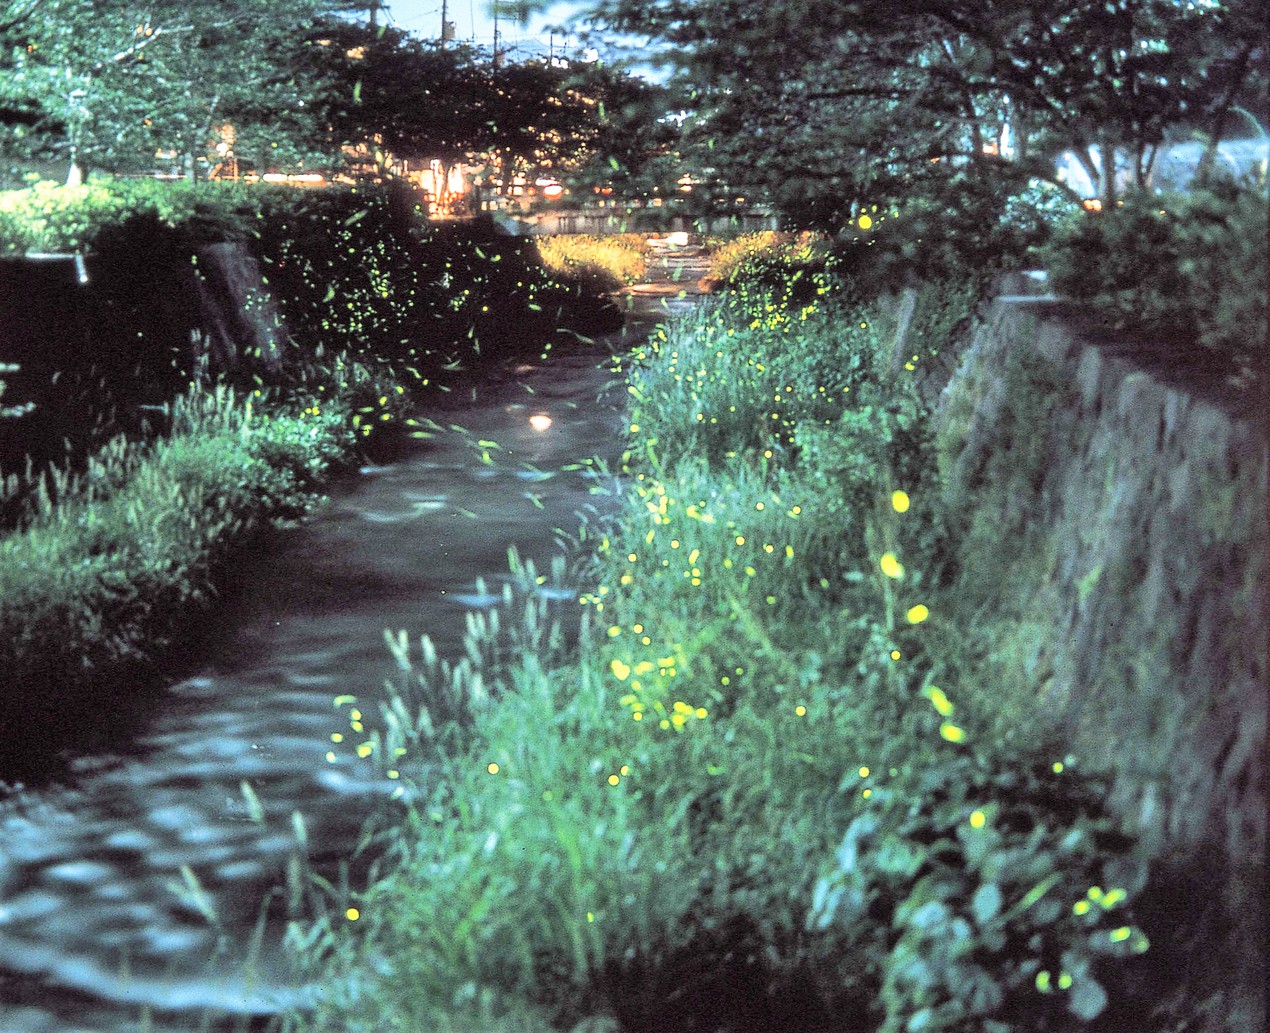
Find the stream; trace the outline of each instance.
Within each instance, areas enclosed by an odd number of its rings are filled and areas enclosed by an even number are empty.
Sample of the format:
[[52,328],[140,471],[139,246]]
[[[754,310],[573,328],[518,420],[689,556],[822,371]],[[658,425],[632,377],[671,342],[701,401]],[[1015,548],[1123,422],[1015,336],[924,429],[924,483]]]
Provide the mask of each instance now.
[[[429,415],[445,428],[417,451],[332,488],[332,500],[305,524],[280,531],[241,560],[237,588],[209,628],[210,653],[193,673],[162,694],[112,749],[77,758],[66,776],[0,799],[0,1031],[8,1033],[102,1033],[255,1028],[298,994],[275,936],[249,946],[263,903],[299,849],[292,813],[301,814],[311,859],[351,855],[366,818],[393,789],[372,761],[332,749],[331,734],[348,726],[331,702],[336,695],[355,694],[371,712],[395,666],[383,639],[385,628],[428,634],[442,656],[459,656],[467,613],[499,605],[511,546],[545,570],[562,551],[557,528],[568,534],[620,502],[592,456],[617,469],[622,445],[624,389],[611,372],[610,350],[624,350],[669,313],[693,302],[656,287],[633,290],[627,330],[598,344],[556,345],[547,361],[509,366]],[[553,589],[566,604],[572,593]]]

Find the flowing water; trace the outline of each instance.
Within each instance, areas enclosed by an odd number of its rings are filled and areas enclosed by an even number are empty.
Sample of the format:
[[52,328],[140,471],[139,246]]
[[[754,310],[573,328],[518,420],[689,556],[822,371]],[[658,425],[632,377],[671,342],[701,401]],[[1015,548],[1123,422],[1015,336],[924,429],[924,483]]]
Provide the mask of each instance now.
[[[276,947],[251,952],[248,943],[267,896],[299,848],[292,813],[301,813],[311,855],[332,859],[352,853],[366,816],[393,786],[346,748],[328,760],[331,733],[348,728],[331,702],[345,692],[372,703],[394,668],[382,635],[386,628],[429,634],[442,655],[457,656],[467,613],[497,605],[511,545],[544,568],[561,551],[557,529],[570,533],[617,502],[592,456],[613,463],[622,443],[622,390],[610,371],[609,351],[593,344],[554,349],[548,361],[508,368],[433,418],[450,428],[398,463],[365,469],[307,524],[280,532],[241,561],[238,589],[212,628],[210,654],[197,671],[148,704],[145,719],[109,751],[79,758],[69,775],[0,800],[0,1030],[4,1033],[109,1033],[133,1029],[193,1030],[210,1014],[247,1017],[273,1013],[294,994]],[[677,303],[653,292],[638,296],[622,348]]]

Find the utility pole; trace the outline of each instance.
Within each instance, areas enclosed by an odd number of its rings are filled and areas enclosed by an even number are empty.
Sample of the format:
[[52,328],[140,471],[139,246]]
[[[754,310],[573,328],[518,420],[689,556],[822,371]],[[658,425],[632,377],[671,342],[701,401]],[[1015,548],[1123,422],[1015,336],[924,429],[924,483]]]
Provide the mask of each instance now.
[[381,5],[380,0],[369,0],[368,6],[369,16],[369,24],[371,28],[377,28],[377,20],[378,11]]
[[440,38],[443,43],[449,39],[448,26],[448,9],[447,0],[442,0],[441,13],[441,33]]

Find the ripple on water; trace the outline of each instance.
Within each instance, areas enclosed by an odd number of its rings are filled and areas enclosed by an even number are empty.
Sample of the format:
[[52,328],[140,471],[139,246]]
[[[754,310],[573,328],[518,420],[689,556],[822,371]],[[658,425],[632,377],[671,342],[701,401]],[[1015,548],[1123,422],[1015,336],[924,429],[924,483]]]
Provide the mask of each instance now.
[[97,883],[105,882],[116,874],[112,866],[101,862],[86,860],[75,860],[58,863],[44,870],[42,876],[47,881],[77,886],[87,887]]
[[171,804],[151,809],[147,816],[149,823],[167,831],[178,831],[191,825],[198,824],[204,820],[204,815],[194,808],[181,804]]
[[13,899],[0,903],[0,926],[24,924],[50,915],[59,910],[63,902],[61,895],[42,890],[31,890]]

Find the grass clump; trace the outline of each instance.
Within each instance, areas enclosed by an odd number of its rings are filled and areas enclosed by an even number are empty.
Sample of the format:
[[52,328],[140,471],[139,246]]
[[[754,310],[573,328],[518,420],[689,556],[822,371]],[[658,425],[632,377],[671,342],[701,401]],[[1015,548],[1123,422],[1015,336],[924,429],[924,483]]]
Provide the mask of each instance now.
[[23,519],[0,542],[0,680],[7,688],[0,705],[7,727],[34,727],[67,705],[91,708],[90,696],[106,695],[126,679],[151,673],[186,631],[191,618],[214,599],[215,574],[234,546],[269,523],[294,519],[309,511],[330,471],[351,459],[356,446],[351,405],[359,378],[343,369],[343,380],[282,399],[236,395],[228,388],[194,389],[168,406],[166,435],[146,443],[117,436],[91,457],[80,474],[51,469],[23,487],[10,478],[6,493],[26,487]]
[[737,286],[744,282],[763,282],[770,286],[797,280],[800,272],[808,273],[823,269],[830,250],[826,238],[809,232],[760,231],[741,235],[714,248],[711,254],[710,268],[703,278],[704,285],[712,290]]
[[557,279],[581,281],[597,292],[610,292],[641,281],[646,273],[648,247],[644,236],[629,233],[607,236],[580,235],[554,235],[535,238],[538,256],[547,270]]
[[1147,944],[1132,915],[1145,869],[1103,811],[1099,787],[1048,742],[1021,748],[995,735],[993,686],[975,684],[941,588],[948,578],[926,413],[905,371],[892,373],[881,320],[821,299],[789,311],[763,292],[735,291],[682,324],[660,330],[623,365],[632,397],[625,510],[594,544],[576,653],[540,595],[542,577],[526,571],[510,624],[495,615],[472,618],[467,658],[451,665],[394,637],[402,679],[358,751],[398,784],[399,823],[385,834],[384,875],[344,900],[307,940],[329,992],[311,1020],[324,1029],[434,1028],[459,1016],[530,1009],[561,1027],[603,1013],[627,1030],[937,1030],[1082,1029],[1116,1014],[1127,970]]

